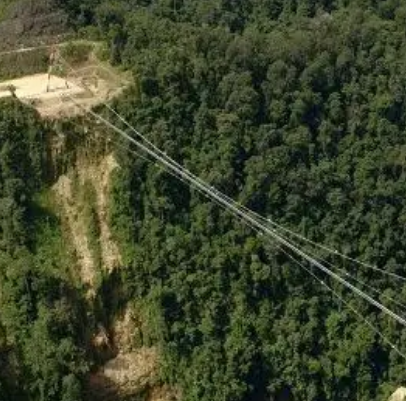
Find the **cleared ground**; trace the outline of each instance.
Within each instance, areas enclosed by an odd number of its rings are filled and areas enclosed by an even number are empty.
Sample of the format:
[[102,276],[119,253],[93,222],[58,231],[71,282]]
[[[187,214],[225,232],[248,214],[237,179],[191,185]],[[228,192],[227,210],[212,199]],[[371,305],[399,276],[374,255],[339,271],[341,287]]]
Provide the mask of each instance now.
[[59,116],[69,116],[82,113],[84,111],[72,102],[71,97],[83,107],[90,107],[117,95],[123,88],[125,84],[119,76],[105,67],[98,65],[91,65],[75,71],[65,78],[52,75],[48,86],[48,74],[44,73],[27,76],[17,79],[0,82],[0,98],[11,96],[13,90],[16,97],[22,101],[35,107],[42,116],[47,117],[55,118]]
[[58,98],[63,94],[76,95],[85,92],[83,88],[80,87],[72,82],[65,81],[64,79],[56,76],[51,76],[48,89],[48,74],[35,74],[37,75],[28,76],[21,78],[7,81],[0,83],[0,97],[6,97],[11,95],[9,87],[15,87],[15,94],[20,100],[39,99],[46,100]]

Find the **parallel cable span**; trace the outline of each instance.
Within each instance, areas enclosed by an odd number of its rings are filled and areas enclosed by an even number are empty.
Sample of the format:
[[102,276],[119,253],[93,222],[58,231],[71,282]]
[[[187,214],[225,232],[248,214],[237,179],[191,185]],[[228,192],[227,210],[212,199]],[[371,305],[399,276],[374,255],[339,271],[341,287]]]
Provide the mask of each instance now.
[[[313,250],[306,249],[307,253],[314,258],[317,258],[321,263],[329,266],[330,268],[338,270],[342,275],[353,280],[362,286],[369,289],[369,290],[395,304],[401,308],[406,312],[406,305],[387,295],[383,294],[376,288],[366,283],[353,275],[344,269],[336,266],[332,263],[324,258],[321,257],[313,252]],[[297,246],[294,242],[289,240]],[[282,237],[284,236],[280,234]]]
[[[217,191],[219,196],[230,202],[232,202],[240,207],[242,210],[268,225],[269,224],[297,238],[334,255],[368,268],[400,280],[406,281],[406,277],[401,276],[395,273],[389,272],[375,266],[348,256],[336,250],[334,250],[324,245],[311,240],[299,234],[280,225],[269,218],[267,218],[253,211],[240,203],[233,200],[233,199],[222,193]],[[131,125],[118,113],[106,103],[102,104],[109,110],[132,131],[155,150],[159,154],[165,158],[178,168],[183,170],[187,174],[194,179],[198,181],[203,185],[213,190],[215,190],[198,177],[188,171],[181,165],[168,156],[158,148],[143,135]]]
[[[353,280],[362,286],[368,289],[374,293],[381,296],[406,311],[406,305],[387,295],[383,294],[376,288],[359,279],[344,269],[336,267],[330,262],[323,258],[321,258],[308,249],[306,249],[307,253],[314,258],[318,258],[318,260],[334,269],[336,269],[344,276]],[[115,140],[114,145],[142,159],[147,162],[152,163],[173,177],[180,180],[185,185],[189,186],[188,182],[180,176],[170,171],[166,170],[154,160],[152,160],[138,152],[123,145]],[[226,210],[224,205],[213,199],[208,196],[207,193],[197,188],[193,188],[205,197],[213,201],[222,208]],[[253,226],[242,219],[241,217],[237,216],[240,222],[246,225],[258,234],[263,234],[258,228]],[[123,118],[112,109],[111,109],[118,117]],[[297,234],[286,229],[284,230],[295,234]],[[298,246],[291,239],[290,242]],[[281,229],[285,229],[283,227],[278,225]],[[288,239],[279,233],[280,236]],[[224,197],[230,199],[225,194]],[[268,219],[263,218],[263,220],[268,221]],[[310,239],[308,242],[313,243]]]
[[342,257],[342,258],[370,269],[372,269],[384,274],[395,278],[401,280],[406,281],[406,277],[401,276],[395,273],[389,272],[375,266],[358,260],[326,246],[311,240],[306,237],[301,235],[278,224],[270,219],[262,218],[273,226],[301,240],[310,244],[331,254],[337,256]]
[[[276,245],[277,249],[283,252],[286,256],[309,274],[316,280],[326,288],[337,298],[344,304],[356,315],[370,327],[373,331],[388,344],[389,344],[394,351],[401,356],[406,359],[406,355],[401,352],[396,346],[369,321],[365,317],[346,301],[335,291],[322,280],[317,277],[311,270],[306,268],[302,263],[295,258],[280,245]],[[126,147],[119,143],[115,142],[120,147],[141,158],[156,165],[158,168],[164,168],[154,160],[151,160],[135,151]],[[263,234],[262,230],[248,222],[240,216],[236,215],[239,220],[246,225],[262,236]],[[221,207],[227,210],[227,207],[222,203],[220,203],[198,188],[195,188],[197,191],[213,201]],[[185,185],[189,185],[191,183],[186,182],[182,177],[177,175],[171,171],[165,170],[168,173],[176,178],[180,179]],[[348,275],[349,274],[342,269],[338,269],[341,270]],[[386,297],[394,302],[396,301],[388,297]],[[274,240],[270,239],[270,242],[274,243]],[[329,262],[325,261],[331,266],[333,265]],[[376,291],[373,287],[369,287]],[[366,284],[361,282],[361,284],[367,285]],[[401,304],[399,305],[403,306],[405,305]]]
[[19,54],[29,52],[36,50],[43,49],[51,48],[54,45],[42,45],[40,46],[32,47],[17,49],[6,51],[0,52],[0,57],[2,56],[14,54]]
[[[316,258],[323,263],[329,265],[332,269],[336,269],[344,276],[350,278],[362,286],[368,289],[377,295],[379,295],[406,311],[406,305],[387,295],[383,294],[376,288],[366,283],[348,272],[344,269],[336,267],[330,262],[325,259],[319,257],[312,252],[306,249],[307,253],[314,258]],[[138,157],[150,163],[154,164],[159,168],[164,168],[154,161],[131,149],[127,148],[116,141],[114,145],[116,145],[124,150],[126,150]],[[315,246],[320,245],[287,229],[275,223],[273,223],[282,230],[292,233],[293,235],[301,237],[308,242],[315,245]],[[172,171],[164,170],[170,175],[180,180],[183,184],[188,185],[188,184],[181,176],[174,174]],[[253,226],[240,218],[239,221],[247,225],[251,229],[257,233],[261,233],[258,228]],[[212,200],[206,193],[196,187],[195,189],[205,197]],[[111,109],[113,113],[129,126],[129,125],[118,113]],[[222,208],[225,209],[224,205],[215,200],[213,201]],[[298,246],[291,239],[290,242]],[[281,237],[288,239],[279,233]],[[264,218],[262,220],[269,221],[268,219]],[[231,199],[225,195],[224,198]],[[284,253],[283,248],[279,247]],[[261,216],[255,213],[256,215]]]
[[298,260],[287,252],[282,248],[279,249],[291,260],[304,270],[338,299],[348,308],[363,321],[367,324],[372,331],[376,334],[385,342],[400,356],[406,359],[406,355],[399,350],[394,343],[390,340],[355,308],[348,302],[343,299],[337,292],[322,280],[311,270],[305,266]]
[[[383,297],[384,298],[400,307],[406,311],[406,305],[387,295],[383,294],[376,288],[364,282],[348,272],[344,269],[336,267],[330,262],[309,251],[309,249],[306,249],[307,253],[314,258],[318,258],[318,260],[334,269],[334,268],[338,270],[344,276],[350,278],[362,286],[368,289],[374,293]],[[164,168],[161,166],[157,162],[146,157],[140,153],[126,147],[120,143],[116,141],[115,145],[131,153],[147,162],[155,164],[159,168]],[[164,171],[173,177],[180,180],[184,184],[188,186],[188,183],[181,177],[177,175],[170,171],[164,169]],[[257,233],[261,233],[257,227],[254,227],[250,224],[249,224],[240,217],[239,221],[247,225],[251,229]],[[197,192],[201,194],[205,197],[212,200],[206,193],[196,187]],[[225,209],[224,205],[215,200],[213,201],[222,208]],[[286,239],[288,239],[281,234],[279,233],[280,236]],[[297,246],[292,240],[289,241]],[[283,248],[277,247],[281,249]]]
[[226,207],[230,211],[234,214],[240,216],[255,227],[259,228],[262,232],[273,238],[281,244],[325,273],[386,314],[404,326],[406,326],[406,320],[401,317],[373,298],[329,269],[294,245],[287,240],[283,238],[274,230],[264,225],[247,213],[241,210],[235,202],[231,202],[218,195],[219,191],[214,191],[201,184],[199,181],[195,180],[183,171],[152,150],[129,135],[124,131],[113,124],[100,115],[91,110],[87,110],[70,95],[65,96],[69,98],[80,108],[90,114],[108,127],[134,144],[139,148],[188,181],[192,185],[197,187],[208,194],[213,199],[215,199]]
[[[199,182],[208,189],[214,191],[226,201],[231,202],[237,206],[246,213],[268,225],[268,224],[314,246],[325,251],[362,266],[403,281],[406,281],[406,277],[401,276],[395,273],[389,272],[376,266],[364,262],[351,257],[329,247],[311,240],[299,234],[280,225],[269,218],[267,218],[255,212],[212,187],[198,177],[187,170],[181,165],[167,155],[156,146],[130,124],[117,112],[105,102],[100,102],[143,141],[144,141],[161,156],[180,170],[181,170],[191,178]],[[61,55],[59,58],[71,71],[75,72],[75,70]],[[86,89],[92,92],[90,88],[85,84]]]

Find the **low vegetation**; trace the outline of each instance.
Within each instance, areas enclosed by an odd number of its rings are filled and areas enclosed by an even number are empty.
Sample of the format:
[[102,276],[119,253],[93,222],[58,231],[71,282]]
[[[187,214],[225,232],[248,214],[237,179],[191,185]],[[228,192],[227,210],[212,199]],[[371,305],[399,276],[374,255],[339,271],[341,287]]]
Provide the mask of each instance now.
[[49,65],[49,50],[44,48],[32,51],[17,53],[6,54],[0,56],[0,80],[5,80],[12,79],[32,74],[47,72]]
[[87,228],[87,236],[95,265],[98,271],[101,271],[102,267],[102,254],[100,240],[100,224],[97,209],[97,195],[94,186],[90,181],[85,181],[81,187],[80,192],[80,197],[79,201],[82,208],[80,212],[83,216],[84,222]]
[[71,41],[60,47],[59,51],[62,58],[72,65],[75,65],[83,63],[87,61],[91,53],[95,48],[95,44],[91,42],[81,41]]
[[[27,75],[48,72],[50,66],[52,47],[34,47],[32,50],[26,51],[6,53],[0,56],[0,80],[6,80],[18,78]],[[72,66],[83,64],[88,60],[89,56],[96,46],[93,43],[84,41],[72,41],[64,44],[57,49],[60,55],[63,59],[63,62],[57,59],[52,72],[57,75],[61,74],[63,76],[71,72],[66,65],[66,62]]]
[[16,2],[16,0],[3,0],[0,5],[0,22],[7,16],[7,12],[12,4]]

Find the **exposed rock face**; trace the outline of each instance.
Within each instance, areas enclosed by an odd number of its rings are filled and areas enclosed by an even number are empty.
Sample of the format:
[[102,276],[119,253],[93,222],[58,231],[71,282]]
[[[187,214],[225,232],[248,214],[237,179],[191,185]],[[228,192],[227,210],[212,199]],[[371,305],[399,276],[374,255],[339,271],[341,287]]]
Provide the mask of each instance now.
[[34,45],[39,43],[48,42],[51,40],[55,40],[55,36],[62,34],[66,31],[67,16],[62,11],[57,9],[52,0],[19,0],[9,6],[6,13],[5,20],[0,23],[0,45],[3,49],[12,47],[22,43]]
[[[89,286],[88,297],[92,298],[95,294],[96,279],[100,274],[99,267],[110,273],[121,266],[121,256],[117,244],[114,240],[108,222],[108,198],[111,176],[114,170],[120,166],[111,154],[91,162],[87,161],[84,155],[78,156],[75,168],[69,175],[61,175],[53,188],[61,211],[62,216],[68,229],[78,263],[78,273],[83,283]],[[88,223],[84,205],[91,199],[83,199],[83,195],[79,189],[89,185],[95,190],[95,211],[97,215],[97,222],[99,231],[97,240],[100,246],[100,255],[95,255],[91,245]],[[101,266],[98,266],[97,256],[101,256]],[[78,184],[75,184],[73,180],[74,175]]]
[[[176,388],[163,384],[159,378],[159,369],[160,361],[158,347],[148,347],[137,344],[137,338],[142,330],[143,322],[140,314],[136,312],[134,305],[127,305],[122,315],[117,317],[111,329],[109,347],[115,354],[95,372],[89,376],[89,387],[92,399],[96,401],[116,401],[122,399],[145,401],[181,401],[181,394]],[[97,337],[104,347],[101,333]]]
[[159,365],[158,350],[154,347],[142,347],[127,353],[120,353],[114,358],[109,361],[97,372],[91,375],[89,382],[91,390],[92,398],[98,401],[116,401],[121,398],[130,397],[141,401],[179,401],[181,398],[180,393],[171,387],[160,383],[158,371]]
[[406,388],[404,387],[400,387],[395,391],[389,399],[388,401],[406,401]]
[[143,347],[133,352],[125,354],[120,354],[103,366],[101,373],[114,384],[116,389],[118,388],[123,393],[137,393],[148,385],[153,385],[157,377],[157,370],[158,366],[157,361],[157,352],[155,348],[151,348]]

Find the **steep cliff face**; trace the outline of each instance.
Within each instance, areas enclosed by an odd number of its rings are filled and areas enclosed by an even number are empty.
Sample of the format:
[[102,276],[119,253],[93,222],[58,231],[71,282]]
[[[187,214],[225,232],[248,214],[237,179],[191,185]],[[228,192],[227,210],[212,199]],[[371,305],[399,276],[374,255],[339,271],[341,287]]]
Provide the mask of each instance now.
[[[80,381],[90,400],[104,399],[120,400],[126,397],[152,401],[176,399],[177,393],[163,384],[160,378],[160,352],[152,341],[143,341],[143,332],[146,328],[146,323],[141,309],[126,296],[121,274],[124,268],[120,249],[121,245],[114,236],[109,223],[110,193],[115,171],[121,168],[105,133],[68,105],[62,104],[64,113],[42,113],[38,108],[38,102],[24,102],[25,98],[5,99],[30,111],[32,120],[40,122],[34,144],[41,148],[41,184],[33,199],[37,209],[33,210],[34,220],[39,220],[36,227],[46,232],[52,220],[58,235],[58,243],[50,244],[50,235],[42,235],[43,251],[37,251],[40,267],[39,280],[43,280],[45,269],[58,277],[62,276],[73,292],[65,297],[71,301],[77,300],[77,306],[81,313],[72,320],[81,327],[73,330],[71,337],[78,339],[83,365]],[[88,107],[107,98],[99,95],[101,90],[114,96],[118,91],[111,92],[103,82],[124,84],[108,66],[99,66],[100,62],[92,52],[92,57],[83,56],[82,64],[73,64],[75,70],[71,79],[95,92],[94,101],[82,96],[80,100],[85,102]],[[0,365],[4,354],[16,345],[11,341],[7,342],[7,334],[2,335],[2,324],[0,315]],[[57,323],[55,317],[49,317],[49,330],[41,329],[46,333],[51,332]],[[67,45],[65,50],[76,55],[78,47]],[[33,230],[31,243],[40,242],[38,233]],[[43,336],[38,342],[38,348],[48,346]],[[101,68],[109,78],[99,78],[98,73]],[[98,82],[96,90],[89,84],[90,78]],[[48,313],[51,308],[49,302],[45,302],[44,310]],[[52,383],[45,377],[43,385],[52,387]],[[19,370],[7,365],[7,373]],[[43,292],[46,299],[52,285]],[[0,376],[0,399],[7,399],[2,397],[2,385]],[[14,70],[19,64],[7,63]],[[50,362],[46,360],[42,365],[46,369]],[[64,323],[61,332],[66,331],[68,325]],[[33,365],[37,364],[38,357],[34,357]],[[31,172],[23,179],[30,180]],[[13,325],[10,318],[7,325]],[[61,344],[58,337],[55,344]],[[28,282],[23,276],[22,283]],[[17,109],[10,108],[14,114]],[[0,304],[2,295],[0,285]],[[66,310],[60,314],[66,316]],[[23,366],[25,360],[18,363]],[[26,134],[26,127],[21,131]],[[55,387],[62,386],[59,382]]]
[[389,399],[388,401],[405,401],[406,399],[406,388],[404,387],[400,387],[395,391]]
[[110,273],[121,265],[121,258],[117,244],[112,238],[108,223],[108,197],[111,174],[118,165],[113,155],[109,154],[90,162],[82,154],[76,161],[76,165],[68,172],[59,177],[53,188],[67,232],[69,235],[77,257],[79,270],[77,272],[83,283],[89,284],[90,289],[94,288],[98,272],[103,271]]
[[[120,165],[103,136],[89,132],[83,142],[79,138],[70,150],[66,148],[68,142],[64,136],[69,136],[69,131],[64,131],[54,137],[50,142],[54,149],[49,152],[52,158],[50,170],[56,172],[51,192],[54,202],[55,212],[59,215],[66,241],[71,249],[76,261],[71,270],[72,278],[85,286],[90,313],[94,313],[95,329],[89,340],[89,347],[96,356],[94,368],[88,378],[88,390],[90,399],[99,400],[117,400],[132,397],[147,401],[173,401],[181,399],[179,392],[160,381],[160,353],[157,347],[143,341],[143,335],[147,324],[143,316],[142,309],[133,303],[122,299],[120,283],[114,283],[115,278],[123,267],[120,245],[115,239],[109,224],[110,191],[115,170],[120,169]],[[69,154],[67,164],[62,168],[60,164],[64,154]],[[109,287],[108,296],[102,295],[105,287]],[[94,305],[99,303],[98,312],[94,312]],[[123,304],[116,309],[109,305]]]

